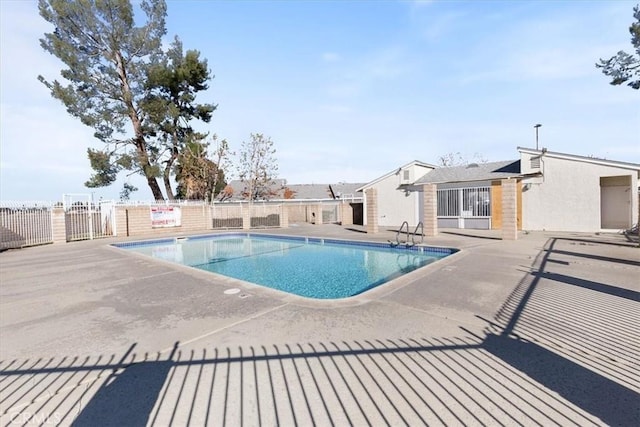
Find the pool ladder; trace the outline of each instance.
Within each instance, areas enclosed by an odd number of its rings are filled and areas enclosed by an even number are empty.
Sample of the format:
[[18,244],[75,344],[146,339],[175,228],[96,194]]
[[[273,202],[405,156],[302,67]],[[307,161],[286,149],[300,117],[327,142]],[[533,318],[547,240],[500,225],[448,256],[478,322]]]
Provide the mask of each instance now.
[[[419,228],[420,230],[420,243],[423,243],[424,235],[423,227],[423,223],[419,222],[411,234],[409,230],[409,225],[407,221],[404,221],[399,229],[396,234],[396,238],[395,242],[389,240],[390,246],[398,246],[402,243],[408,247],[415,246],[416,242],[415,237],[417,234]],[[407,238],[405,242],[400,242],[400,236],[406,225],[406,232]],[[409,237],[411,237],[411,244],[409,241]]]

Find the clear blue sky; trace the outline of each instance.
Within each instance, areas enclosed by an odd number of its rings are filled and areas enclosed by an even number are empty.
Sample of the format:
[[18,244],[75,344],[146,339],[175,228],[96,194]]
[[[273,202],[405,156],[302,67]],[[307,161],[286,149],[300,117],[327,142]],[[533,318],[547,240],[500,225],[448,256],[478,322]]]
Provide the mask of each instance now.
[[[632,21],[634,1],[432,1],[255,1],[168,1],[167,41],[178,34],[187,49],[198,49],[216,77],[199,100],[218,104],[212,123],[201,128],[228,140],[235,151],[251,132],[263,132],[275,141],[280,177],[296,183],[367,182],[413,159],[434,163],[445,153],[458,152],[470,158],[476,153],[490,161],[517,159],[517,146],[535,147],[534,124],[541,123],[539,144],[553,151],[640,163],[640,91],[611,85],[594,65],[600,57],[610,57],[620,50],[632,51],[628,29]],[[46,88],[37,81],[37,74],[56,79],[62,64],[39,47],[39,37],[53,30],[38,14],[36,1],[0,1],[1,104],[0,147],[0,200],[59,200],[62,194],[95,192],[96,197],[116,198],[126,179],[140,188],[133,198],[149,199],[152,195],[140,177],[123,177],[112,187],[88,190],[82,186],[91,173],[86,156],[87,146],[101,147],[92,131],[67,114],[62,104],[51,98]]]

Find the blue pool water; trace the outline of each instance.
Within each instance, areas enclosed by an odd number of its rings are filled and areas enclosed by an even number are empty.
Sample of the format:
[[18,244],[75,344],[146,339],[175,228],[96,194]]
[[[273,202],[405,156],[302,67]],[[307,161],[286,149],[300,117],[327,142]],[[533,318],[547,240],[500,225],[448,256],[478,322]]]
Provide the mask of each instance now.
[[456,249],[419,247],[406,248],[398,247],[393,248],[388,244],[353,242],[328,239],[288,237],[248,234],[226,234],[176,239],[167,239],[119,244],[115,246],[165,260],[189,266],[309,298],[326,299],[343,298],[359,294],[421,267],[454,253]]

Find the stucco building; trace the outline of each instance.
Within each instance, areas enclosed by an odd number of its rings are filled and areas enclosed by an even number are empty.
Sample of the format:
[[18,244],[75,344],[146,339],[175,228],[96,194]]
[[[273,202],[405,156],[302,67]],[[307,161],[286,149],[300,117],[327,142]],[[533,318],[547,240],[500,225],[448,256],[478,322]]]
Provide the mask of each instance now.
[[363,193],[363,210],[367,211],[367,190],[375,189],[377,193],[378,225],[383,227],[398,226],[405,221],[414,226],[422,220],[422,193],[414,190],[413,183],[417,180],[437,167],[437,166],[415,160],[387,173],[360,187],[355,191]]
[[[517,190],[517,229],[533,230],[597,232],[604,230],[626,230],[638,223],[638,185],[640,173],[640,164],[587,157],[555,152],[518,147],[520,159],[449,167],[438,167],[417,161],[402,166],[359,188],[363,192],[370,188],[376,188],[378,224],[384,227],[397,227],[406,220],[413,229],[423,218],[424,197],[422,190],[426,184],[435,184],[437,188],[437,228],[463,228],[498,229],[502,227],[501,184],[503,179],[515,180]],[[370,202],[364,197],[365,213]]]

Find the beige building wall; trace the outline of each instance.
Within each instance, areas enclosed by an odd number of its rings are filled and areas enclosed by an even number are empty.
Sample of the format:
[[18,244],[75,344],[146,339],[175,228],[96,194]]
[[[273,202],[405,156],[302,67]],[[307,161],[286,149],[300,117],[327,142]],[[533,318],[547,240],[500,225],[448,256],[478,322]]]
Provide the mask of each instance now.
[[[383,227],[396,226],[400,226],[404,221],[408,221],[410,228],[415,226],[422,219],[418,217],[419,211],[418,207],[420,200],[418,192],[410,192],[400,188],[399,177],[396,175],[392,175],[369,187],[376,189],[378,196],[377,217],[378,225]],[[369,208],[366,193],[365,194],[365,209],[367,213],[364,220],[367,221]]]
[[[602,230],[601,203],[601,178],[609,177],[624,177],[629,182],[627,207],[627,227],[638,222],[638,210],[633,207],[638,206],[638,171],[625,168],[574,160],[544,156],[540,158],[539,169],[531,167],[533,154],[521,153],[522,173],[542,172],[542,176],[523,179],[522,198],[522,229],[530,230],[596,232]],[[534,165],[539,162],[534,159]]]

